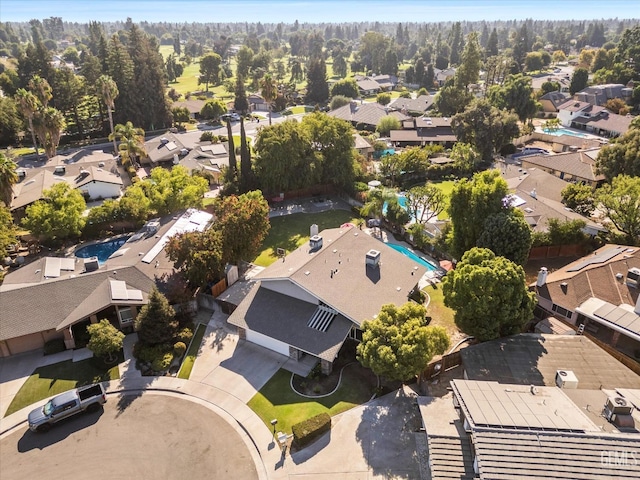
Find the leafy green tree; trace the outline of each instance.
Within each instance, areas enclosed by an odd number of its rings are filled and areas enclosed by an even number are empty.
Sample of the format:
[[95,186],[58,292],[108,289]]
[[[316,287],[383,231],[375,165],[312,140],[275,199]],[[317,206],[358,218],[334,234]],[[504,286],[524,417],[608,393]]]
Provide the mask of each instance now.
[[426,313],[424,306],[410,302],[400,307],[390,304],[384,305],[376,318],[371,320],[365,320],[362,324],[363,340],[357,347],[357,359],[363,366],[372,370],[376,375],[395,380],[410,381],[424,369],[434,355],[443,354],[450,345],[450,341],[445,329],[441,327],[428,326],[425,319]]
[[477,241],[477,246],[483,248],[488,248],[498,256],[504,257],[519,265],[524,265],[527,261],[532,242],[531,229],[524,218],[524,216],[520,210],[514,209],[507,212],[502,212],[489,216],[484,223],[484,228],[480,236]]
[[45,108],[48,106],[48,102],[53,98],[52,89],[47,79],[43,78],[38,75],[34,75],[29,81],[28,86],[30,91],[34,93],[38,99],[41,106]]
[[108,113],[111,136],[113,142],[114,154],[118,151],[115,134],[112,112],[115,106],[115,99],[118,97],[119,93],[117,85],[111,77],[107,75],[102,75],[97,79],[96,86],[98,92],[102,100],[106,105]]
[[525,69],[529,72],[542,70],[544,64],[541,52],[528,52],[525,57]]
[[596,161],[597,171],[605,176],[608,181],[610,181],[617,176],[623,174],[631,176],[640,176],[640,126],[639,122],[632,122],[631,128],[622,136],[612,140],[599,151]]
[[138,224],[147,219],[151,213],[151,201],[147,197],[140,183],[131,186],[126,189],[124,194],[118,202],[118,213],[123,220],[131,221]]
[[254,258],[260,250],[263,241],[270,229],[269,216],[269,206],[261,191],[257,190],[237,196],[230,196],[218,199],[213,205],[213,209],[216,220],[214,228],[221,232],[223,241],[223,261],[236,264],[242,260],[248,261]]
[[222,100],[218,99],[211,99],[206,102],[203,106],[200,113],[201,118],[208,120],[211,119],[219,119],[221,115],[225,114],[227,111],[227,106]]
[[180,270],[189,284],[194,288],[202,286],[218,281],[224,274],[225,265],[224,259],[222,231],[213,228],[209,228],[203,232],[187,232],[171,237],[165,248],[168,258],[173,261],[176,269]]
[[588,83],[588,71],[584,68],[577,68],[574,72],[572,76],[570,84],[569,89],[570,94],[573,95],[587,87]]
[[407,210],[416,221],[416,223],[425,224],[429,222],[432,218],[436,218],[445,210],[446,204],[446,198],[442,190],[433,185],[427,184],[413,187],[406,192],[406,204]]
[[603,185],[597,192],[597,200],[607,217],[620,232],[626,234],[628,242],[632,245],[637,244],[640,233],[640,177],[631,177],[627,175],[619,175],[612,179],[610,184]]
[[383,66],[385,61],[385,55],[389,47],[390,40],[381,33],[372,30],[365,33],[360,39],[359,55],[365,69],[370,70],[374,73],[382,73]]
[[533,97],[533,89],[530,77],[521,74],[508,76],[503,85],[495,85],[489,88],[488,99],[490,103],[498,109],[513,110],[518,116],[519,120],[523,122],[530,118],[532,118],[536,111],[538,106]]
[[458,141],[473,145],[480,154],[485,162],[491,162],[494,151],[499,151],[501,147],[519,134],[518,119],[515,114],[505,112],[490,104],[485,100],[476,100],[467,109],[453,117],[451,124]]
[[489,249],[481,248],[473,248],[465,253],[461,260],[454,269],[445,276],[442,285],[445,305],[455,310],[455,323],[463,331],[481,341],[486,341],[518,333],[532,317],[536,301],[534,292],[528,290],[524,271],[522,267],[503,257],[497,256]]
[[150,202],[151,209],[160,215],[166,215],[184,209],[192,207],[199,208],[202,204],[204,194],[209,188],[207,180],[199,176],[191,176],[185,167],[177,165],[169,171],[162,168],[156,168],[151,171],[151,176],[139,183]]
[[453,147],[449,157],[454,161],[454,165],[462,172],[466,172],[471,173],[477,169],[482,159],[480,155],[473,145],[461,142],[457,142]]
[[249,46],[243,45],[239,50],[236,56],[237,68],[237,75],[245,77],[249,74],[254,54],[254,52]]
[[104,357],[107,362],[114,362],[116,355],[123,347],[123,342],[125,335],[111,324],[107,319],[103,319],[99,322],[88,326],[87,331],[91,337],[86,347],[98,357]]
[[451,254],[456,258],[461,258],[464,253],[477,245],[478,240],[485,229],[485,220],[493,215],[509,211],[511,207],[505,204],[504,199],[509,193],[506,181],[502,179],[498,170],[490,170],[475,174],[471,180],[465,179],[460,180],[454,187],[450,196],[449,213],[452,227],[449,240]]
[[554,245],[562,245],[583,244],[588,240],[588,236],[583,232],[586,225],[586,221],[578,219],[562,221],[556,218],[550,218],[547,223],[548,225],[548,232],[549,244]]
[[57,149],[63,132],[66,126],[66,122],[63,114],[53,107],[44,107],[35,114],[34,121],[34,127],[37,135],[41,143],[44,147],[47,158],[50,159],[56,155]]
[[465,89],[460,88],[452,84],[448,84],[441,89],[436,96],[434,102],[437,109],[443,116],[452,116],[465,110],[465,109],[471,102],[473,98],[473,95]]
[[21,132],[23,127],[22,119],[19,114],[16,103],[13,98],[7,97],[0,97],[0,145],[10,145],[15,143],[19,136],[19,132]]
[[376,188],[369,191],[366,198],[366,201],[360,209],[360,213],[363,217],[382,218],[383,214],[384,205],[396,196],[393,190],[385,188]]
[[234,109],[244,115],[249,111],[249,106],[244,82],[244,78],[242,75],[238,75],[236,79],[235,88]]
[[307,68],[307,93],[305,97],[305,101],[311,103],[325,103],[329,97],[329,90],[327,81],[326,66],[324,59],[320,58],[314,58],[309,61]]
[[336,110],[336,109],[349,104],[351,102],[351,98],[341,95],[336,95],[331,98],[330,106],[330,110]]
[[333,63],[332,70],[333,68],[333,73],[339,77],[343,78],[347,76],[348,68],[347,63],[345,57],[341,55],[333,57]]
[[383,92],[376,95],[376,102],[384,106],[388,105],[391,101],[391,97],[390,93],[386,92]]
[[489,36],[486,47],[486,53],[487,57],[496,56],[498,55],[498,37],[496,28],[493,29]]
[[175,107],[171,109],[174,121],[174,122],[179,125],[183,123],[188,122],[190,118],[190,113],[187,107]]
[[636,25],[634,27],[626,29],[623,33],[619,43],[616,48],[617,52],[615,58],[615,62],[622,64],[633,65],[636,79],[640,78],[640,64],[637,60],[640,56],[640,26]]
[[11,158],[7,157],[4,153],[0,152],[0,201],[4,202],[5,206],[10,207],[13,197],[13,186],[18,180],[17,170],[18,166]]
[[144,147],[144,130],[133,125],[132,122],[126,122],[126,124],[117,124],[112,135],[108,138],[115,141],[116,139],[120,141],[118,148],[124,163],[126,157],[132,165],[136,165],[136,159],[138,156],[142,157],[146,156],[146,151]]
[[359,90],[357,84],[354,79],[344,79],[337,82],[332,86],[331,91],[331,96],[333,97],[341,95],[352,99],[359,97]]
[[409,212],[398,202],[398,197],[394,195],[388,200],[386,204],[386,208],[385,217],[390,224],[395,227],[404,227],[411,219]]
[[388,136],[391,130],[401,130],[401,125],[400,120],[396,117],[392,115],[386,115],[380,119],[376,127],[376,131],[382,136]]
[[155,345],[172,344],[172,341],[177,333],[179,325],[176,319],[175,311],[168,302],[167,298],[154,287],[148,298],[148,303],[141,308],[134,322],[140,343],[152,346]]
[[478,81],[482,58],[481,48],[478,41],[478,36],[477,32],[471,32],[468,36],[462,53],[460,65],[455,74],[455,84],[457,87],[466,89],[471,84],[476,84]]
[[[15,245],[17,242],[17,229],[13,221],[13,219],[8,207],[0,203],[0,258],[4,259],[7,255],[8,250],[11,245]],[[0,273],[0,280],[1,278],[1,271]]]
[[595,208],[594,199],[594,192],[592,187],[588,185],[577,183],[570,183],[562,190],[561,194],[563,203],[568,207],[581,215],[590,216]]
[[56,239],[60,240],[80,235],[85,224],[83,213],[86,208],[85,200],[79,190],[73,188],[66,182],[57,182],[51,189],[43,191],[43,198],[27,207],[25,217],[23,221],[24,226],[36,235],[40,235],[48,239]]
[[560,86],[559,82],[551,81],[545,81],[541,86],[541,96],[546,94],[552,92],[560,91]]
[[85,96],[87,89],[83,77],[77,75],[69,68],[61,68],[55,70],[52,81],[53,101],[53,106],[58,110],[64,114],[68,125],[74,125],[76,133],[82,137],[84,134],[84,124],[86,115],[80,113],[84,109],[82,104],[85,103]]
[[209,53],[200,59],[200,69],[199,71],[200,75],[198,80],[198,84],[205,83],[205,90],[208,91],[209,83],[216,84],[219,82],[221,59],[220,55],[213,53]]

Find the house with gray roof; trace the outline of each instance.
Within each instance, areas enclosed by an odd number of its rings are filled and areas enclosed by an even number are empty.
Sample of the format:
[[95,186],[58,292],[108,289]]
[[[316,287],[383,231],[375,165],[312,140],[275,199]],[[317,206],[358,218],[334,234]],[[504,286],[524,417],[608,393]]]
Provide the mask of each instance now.
[[543,112],[558,112],[559,106],[565,104],[570,97],[569,93],[565,92],[555,91],[553,92],[549,92],[540,97],[539,101],[543,108]]
[[170,237],[181,232],[206,229],[212,219],[212,214],[195,210],[189,210],[180,216],[163,218],[151,221],[135,234],[108,239],[102,242],[114,245],[114,251],[103,263],[96,257],[84,258],[73,254],[63,257],[43,257],[9,272],[0,286],[0,358],[40,348],[49,340],[62,338],[69,349],[76,347],[76,340],[86,334],[86,326],[105,318],[120,330],[131,330],[140,307],[147,303],[149,294],[154,287],[166,292],[176,277],[173,264],[164,253],[164,246]]
[[172,105],[172,108],[186,108],[189,112],[190,118],[198,119],[202,109],[207,101],[199,99],[195,97],[191,97],[188,99],[174,102]]
[[180,158],[188,154],[189,150],[182,142],[180,136],[170,132],[166,133],[147,140],[146,139],[144,147],[147,155],[141,158],[141,163],[147,165],[154,167],[164,163],[168,163],[179,164]]
[[359,91],[361,96],[369,96],[377,94],[381,91],[381,85],[374,79],[370,77],[362,76],[357,76],[353,79],[355,79]]
[[640,377],[583,336],[521,334],[468,347],[461,350],[465,378],[450,381],[450,393],[442,397],[418,396],[417,401],[424,428],[426,451],[428,458],[428,476],[434,480],[453,479],[533,479],[546,478],[590,480],[596,478],[639,478],[640,463],[635,462],[635,453],[640,447],[640,413]]
[[397,111],[392,110],[389,106],[383,106],[378,103],[352,101],[348,104],[328,112],[328,115],[347,121],[360,128],[371,130],[375,130],[381,119],[386,116],[391,116],[396,117],[401,122],[410,118],[409,116]]
[[402,147],[407,146],[422,146],[434,144],[438,144],[447,147],[452,146],[457,140],[451,126],[451,119],[448,117],[435,117],[423,116],[419,117],[410,118],[402,122],[402,130],[390,130],[390,140],[394,145]]
[[590,86],[576,93],[574,97],[576,100],[598,106],[604,105],[609,99],[620,99],[626,102],[630,101],[634,90],[622,84],[603,84]]
[[583,130],[598,136],[607,137],[616,137],[625,133],[630,127],[633,117],[615,114],[610,112],[604,107],[581,101],[575,100],[570,100],[558,107],[558,117],[563,126]]
[[418,96],[415,98],[406,98],[398,97],[389,104],[390,107],[400,111],[405,114],[411,114],[424,115],[433,105],[434,101],[434,97],[428,94]]
[[242,338],[299,361],[307,357],[314,361],[309,370],[320,360],[323,372],[330,372],[334,360],[346,338],[359,338],[361,322],[375,318],[384,304],[402,305],[407,302],[427,269],[359,229],[351,227],[328,229],[311,236],[310,241],[277,261],[255,276],[248,294],[237,306],[227,321],[237,327]]

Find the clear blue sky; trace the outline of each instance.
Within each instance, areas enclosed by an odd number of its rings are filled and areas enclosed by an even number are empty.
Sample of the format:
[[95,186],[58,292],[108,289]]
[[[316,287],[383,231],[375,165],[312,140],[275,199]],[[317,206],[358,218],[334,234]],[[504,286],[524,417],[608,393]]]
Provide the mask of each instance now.
[[59,15],[65,21],[79,22],[124,20],[129,16],[136,22],[144,21],[189,22],[234,22],[293,23],[296,19],[300,22],[335,22],[369,21],[392,22],[475,21],[479,20],[564,19],[587,20],[613,17],[626,18],[640,18],[640,3],[636,0],[356,0],[349,1],[329,0],[300,0],[296,1],[276,0],[92,0],[0,0],[0,21],[27,21],[33,18],[41,19]]

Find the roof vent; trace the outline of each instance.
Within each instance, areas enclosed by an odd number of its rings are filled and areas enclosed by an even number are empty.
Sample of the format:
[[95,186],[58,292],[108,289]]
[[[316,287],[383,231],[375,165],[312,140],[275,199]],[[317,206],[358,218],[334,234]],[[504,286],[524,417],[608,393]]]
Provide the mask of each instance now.
[[578,389],[578,379],[572,371],[566,370],[557,370],[555,380],[556,384],[559,388],[566,389]]
[[15,171],[17,172],[18,178],[23,179],[26,177],[26,171],[23,169],[19,169]]
[[66,167],[63,165],[57,165],[54,170],[54,174],[65,174],[66,172]]
[[160,140],[160,145],[165,145],[169,143],[169,140],[167,138],[163,137]]
[[381,253],[382,252],[372,249],[366,253],[365,263],[367,266],[378,267],[379,265]]
[[322,248],[323,244],[323,239],[321,236],[317,235],[312,235],[314,236],[310,237],[309,243],[310,249],[312,252],[316,251]]

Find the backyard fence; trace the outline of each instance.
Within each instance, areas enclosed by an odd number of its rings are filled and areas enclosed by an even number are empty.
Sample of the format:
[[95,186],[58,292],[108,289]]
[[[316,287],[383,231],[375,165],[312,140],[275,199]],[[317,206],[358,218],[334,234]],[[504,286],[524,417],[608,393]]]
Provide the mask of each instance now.
[[420,374],[417,381],[419,389],[423,394],[427,391],[426,384],[439,375],[451,369],[462,365],[462,359],[460,350],[446,355],[444,355],[440,358],[429,363]]
[[556,245],[532,247],[530,250],[528,258],[531,260],[548,258],[552,258],[572,256],[583,256],[586,252],[585,246],[580,244],[571,244],[569,245]]

